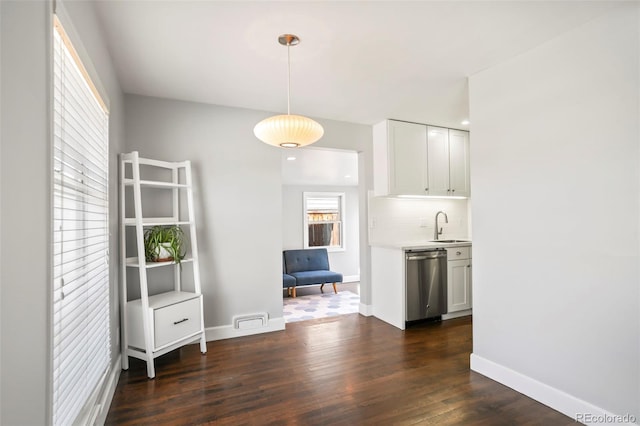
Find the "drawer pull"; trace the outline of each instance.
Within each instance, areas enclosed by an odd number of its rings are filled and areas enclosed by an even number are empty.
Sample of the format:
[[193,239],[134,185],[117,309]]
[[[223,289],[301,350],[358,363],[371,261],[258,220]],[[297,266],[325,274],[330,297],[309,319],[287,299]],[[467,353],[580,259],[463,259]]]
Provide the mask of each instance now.
[[189,318],[184,318],[180,320],[172,323],[174,324],[175,325],[185,322],[189,320]]
[[459,250],[458,252],[457,250],[456,255],[461,255],[462,254]]

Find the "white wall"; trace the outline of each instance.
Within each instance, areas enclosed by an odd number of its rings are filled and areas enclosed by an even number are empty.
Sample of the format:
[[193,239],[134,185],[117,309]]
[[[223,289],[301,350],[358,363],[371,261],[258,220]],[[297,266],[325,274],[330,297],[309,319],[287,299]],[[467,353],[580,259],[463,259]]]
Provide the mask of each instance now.
[[[0,424],[47,424],[49,418],[50,348],[50,261],[51,173],[50,94],[52,78],[50,60],[52,37],[50,1],[19,2],[1,1],[0,6],[1,71],[0,76],[0,135],[2,143],[0,150],[0,218],[0,251],[5,255],[0,258],[1,293],[0,322],[0,367],[2,378],[0,386]],[[76,45],[82,58],[99,77],[111,106],[110,123],[110,169],[111,225],[112,235],[117,236],[117,195],[115,153],[121,151],[123,130],[122,115],[122,96],[90,2],[70,2],[65,4],[69,19],[64,23],[68,31],[79,36],[84,47]],[[117,355],[119,337],[114,333],[119,321],[117,301],[117,237],[111,241],[111,319],[113,360]]]
[[374,245],[398,244],[407,245],[424,243],[434,238],[435,222],[435,216],[438,211],[444,211],[447,215],[448,223],[446,223],[443,216],[439,216],[439,226],[444,230],[438,239],[464,239],[471,238],[469,226],[469,211],[467,207],[470,201],[466,199],[424,199],[381,197],[375,197],[371,196],[369,202],[369,215],[368,222],[370,243]]
[[639,153],[639,21],[637,4],[628,4],[547,43],[470,78],[470,106],[473,135],[471,173],[473,185],[473,263],[474,325],[472,367],[491,376],[532,396],[574,417],[579,410],[635,415],[640,420],[639,233],[640,162]]
[[359,276],[360,259],[359,254],[359,203],[358,198],[359,194],[358,187],[352,186],[302,186],[284,185],[282,194],[283,208],[283,249],[302,249],[304,244],[304,221],[303,192],[345,192],[345,251],[329,251],[329,261],[332,270],[343,274],[344,278]]

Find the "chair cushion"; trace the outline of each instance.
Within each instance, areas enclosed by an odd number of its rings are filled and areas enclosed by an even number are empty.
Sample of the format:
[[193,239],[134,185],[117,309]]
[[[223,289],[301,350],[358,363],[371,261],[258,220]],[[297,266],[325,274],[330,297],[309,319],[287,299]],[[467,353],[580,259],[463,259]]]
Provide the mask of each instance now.
[[330,271],[325,271],[316,270],[312,271],[294,272],[290,274],[295,278],[297,286],[306,285],[316,284],[333,283],[342,282],[343,278],[342,274],[336,272]]
[[286,273],[291,274],[295,272],[310,271],[329,271],[329,263],[327,250],[323,248],[321,249],[309,249],[289,250],[285,250],[284,253]]
[[296,285],[296,279],[292,276],[287,274],[283,274],[283,288],[295,287]]

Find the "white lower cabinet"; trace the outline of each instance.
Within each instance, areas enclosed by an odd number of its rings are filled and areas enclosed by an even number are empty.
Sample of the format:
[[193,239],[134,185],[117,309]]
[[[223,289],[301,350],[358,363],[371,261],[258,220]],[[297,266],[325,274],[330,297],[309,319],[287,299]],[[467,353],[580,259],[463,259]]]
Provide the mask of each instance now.
[[464,310],[468,310],[472,308],[471,284],[471,247],[456,247],[447,249],[447,288],[448,314]]

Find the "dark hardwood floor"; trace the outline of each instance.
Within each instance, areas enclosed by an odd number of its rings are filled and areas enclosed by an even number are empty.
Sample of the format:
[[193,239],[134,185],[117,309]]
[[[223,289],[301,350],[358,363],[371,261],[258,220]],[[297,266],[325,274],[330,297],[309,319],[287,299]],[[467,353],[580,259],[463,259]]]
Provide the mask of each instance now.
[[113,425],[140,424],[302,425],[576,425],[573,420],[508,388],[469,370],[469,356],[472,349],[471,318],[454,319],[440,323],[423,324],[401,331],[375,318],[352,314],[289,324],[284,331],[208,343],[208,354],[200,355],[197,345],[190,345],[156,359],[157,378],[147,380],[145,363],[132,358],[129,370],[122,373],[106,422]]

